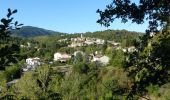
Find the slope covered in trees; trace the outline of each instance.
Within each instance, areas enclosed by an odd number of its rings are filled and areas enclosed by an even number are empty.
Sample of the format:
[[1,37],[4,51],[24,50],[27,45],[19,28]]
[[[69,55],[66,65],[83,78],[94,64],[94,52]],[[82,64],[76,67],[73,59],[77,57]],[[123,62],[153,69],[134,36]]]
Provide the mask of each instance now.
[[131,46],[133,45],[133,41],[143,35],[143,33],[135,32],[133,32],[125,30],[106,30],[104,31],[90,32],[85,33],[84,36],[98,38],[110,41],[120,42],[123,46]]
[[144,33],[134,32],[129,31],[125,30],[104,30],[106,31],[101,31],[91,32],[81,33],[67,34],[58,34],[60,35],[56,34],[51,36],[41,36],[35,37],[32,39],[46,43],[51,42],[55,42],[60,39],[68,38],[69,39],[79,37],[81,37],[81,34],[83,35],[83,37],[97,38],[105,40],[110,41],[120,42],[123,46],[131,46],[133,45],[133,41],[136,39],[139,39],[140,36],[144,35]]
[[20,30],[12,30],[13,35],[12,33],[12,35],[18,37],[26,37],[26,38],[38,36],[52,35],[57,34],[62,34],[62,33],[49,30],[48,30],[41,28],[30,26],[23,26],[23,28],[22,26]]

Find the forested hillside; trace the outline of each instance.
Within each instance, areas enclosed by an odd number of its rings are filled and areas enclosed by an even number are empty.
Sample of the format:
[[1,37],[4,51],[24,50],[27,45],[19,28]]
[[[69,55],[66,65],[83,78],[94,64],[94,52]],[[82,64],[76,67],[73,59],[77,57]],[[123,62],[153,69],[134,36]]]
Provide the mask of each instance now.
[[129,46],[133,44],[133,40],[138,39],[140,38],[138,37],[144,35],[144,33],[134,32],[129,31],[125,30],[104,30],[106,31],[102,31],[92,32],[94,33],[89,32],[85,33],[84,36],[91,37],[99,38],[112,41],[113,40],[116,42],[121,42],[123,46],[124,45],[125,47],[125,45]]
[[90,32],[82,33],[66,34],[56,34],[49,36],[38,36],[31,39],[36,40],[43,43],[47,43],[47,44],[51,42],[53,42],[53,43],[58,41],[58,40],[66,38],[71,39],[71,38],[80,37],[81,35],[82,34],[84,37],[97,38],[110,41],[120,42],[123,47],[128,46],[132,46],[134,41],[134,40],[138,40],[140,36],[144,35],[144,33],[134,32],[129,31],[125,30],[104,30],[106,31],[102,31]]
[[26,38],[38,36],[46,36],[56,34],[62,34],[62,33],[49,30],[48,30],[41,28],[30,26],[24,26],[19,29],[21,30],[12,30],[13,35],[12,33],[12,35],[18,37],[26,37]]
[[119,42],[125,39],[129,38],[133,38],[133,39],[137,38],[141,35],[145,33],[133,32],[125,30],[113,30],[109,29],[111,30],[100,31],[94,32],[88,32],[83,35],[89,37],[103,38],[101,39],[112,40],[116,40],[114,41]]

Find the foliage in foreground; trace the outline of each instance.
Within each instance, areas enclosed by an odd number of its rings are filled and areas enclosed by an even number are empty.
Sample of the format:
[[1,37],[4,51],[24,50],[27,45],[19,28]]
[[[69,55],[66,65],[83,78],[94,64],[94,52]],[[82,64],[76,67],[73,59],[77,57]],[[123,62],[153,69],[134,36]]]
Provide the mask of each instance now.
[[[169,9],[170,1],[168,0],[138,0],[139,4],[131,2],[131,0],[113,0],[112,4],[108,5],[104,11],[98,10],[97,12],[100,14],[100,18],[97,22],[103,25],[108,27],[110,24],[110,22],[112,22],[117,18],[121,18],[122,22],[126,23],[129,19],[130,20],[134,23],[141,24],[143,24],[145,20],[148,20],[148,30],[146,30],[146,35],[143,36],[135,45],[137,49],[137,51],[131,54],[128,54],[129,58],[127,58],[127,63],[125,64],[126,68],[124,69],[129,71],[129,76],[133,78],[133,83],[134,83],[131,88],[131,90],[127,99],[129,98],[133,99],[135,95],[136,96],[140,96],[146,99],[150,99],[146,97],[148,93],[147,87],[151,86],[152,85],[156,85],[160,87],[170,81],[169,72],[170,74],[169,63],[169,54],[170,51],[169,46],[169,41],[170,19],[170,7]],[[159,25],[163,29],[162,31],[158,31],[158,30]]]

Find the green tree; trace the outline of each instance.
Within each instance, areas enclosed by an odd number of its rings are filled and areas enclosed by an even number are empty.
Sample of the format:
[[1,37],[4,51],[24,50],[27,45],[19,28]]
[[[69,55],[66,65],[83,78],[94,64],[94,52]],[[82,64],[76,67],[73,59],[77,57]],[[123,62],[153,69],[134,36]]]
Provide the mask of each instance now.
[[133,3],[129,0],[113,0],[113,2],[109,5],[107,5],[107,8],[103,11],[102,11],[98,9],[97,11],[100,15],[100,19],[97,22],[103,25],[108,26],[109,26],[111,21],[112,23],[116,18],[120,18],[123,20],[121,21],[125,23],[129,20],[133,20],[131,21],[138,24],[140,24],[144,23],[145,20],[149,20],[149,25],[150,31],[157,31],[157,29],[158,25],[163,26],[164,26],[168,23],[170,23],[170,9],[169,7],[170,1],[166,0],[151,0],[153,1],[147,0],[139,0],[139,4]]
[[[34,78],[34,73],[32,72],[28,72],[24,74],[19,81],[15,84],[14,85],[12,88],[12,94],[13,92],[15,96],[19,99],[33,99],[31,100],[41,98],[43,95],[42,96],[43,92],[37,83],[37,81],[35,77]],[[29,91],[31,92],[28,92]]]
[[[134,43],[137,49],[137,51],[132,53],[128,53],[128,58],[126,59],[127,61],[125,65],[125,69],[129,72],[129,76],[130,76],[134,79],[134,83],[132,86],[128,96],[129,98],[133,98],[136,94],[136,96],[140,96],[146,99],[149,99],[143,96],[145,96],[147,92],[147,87],[151,84],[160,86],[168,82],[169,82],[170,77],[169,76],[170,71],[169,66],[170,59],[169,61],[170,49],[169,50],[170,23],[170,1],[168,0],[139,0],[139,4],[133,3],[132,4],[130,0],[113,0],[113,3],[107,6],[107,8],[103,11],[100,10],[96,11],[100,14],[100,18],[97,22],[103,25],[108,26],[111,24],[109,23],[114,21],[114,19],[119,18],[125,23],[129,20],[130,20],[134,23],[140,24],[144,23],[145,20],[148,20],[149,24],[148,30],[146,30],[146,35],[142,36],[139,41],[138,41]],[[158,26],[163,27],[163,29],[160,33],[158,30]],[[155,32],[154,36],[150,36],[152,32]]]
[[17,10],[13,10],[13,11],[10,9],[8,9],[8,15],[7,13],[6,18],[2,18],[1,20],[0,27],[0,38],[2,41],[0,44],[0,70],[4,70],[7,65],[8,67],[11,63],[15,63],[17,62],[17,58],[19,55],[18,56],[19,50],[20,50],[18,45],[14,44],[9,45],[9,44],[4,43],[5,39],[6,41],[7,39],[10,35],[11,34],[11,30],[16,29],[20,29],[18,28],[24,24],[18,24],[18,21],[15,21],[13,24],[13,18],[11,16],[17,12]]
[[6,79],[4,73],[0,72],[0,99],[6,96],[7,95],[7,91],[6,82],[7,84]]
[[48,71],[50,71],[48,66],[41,66],[41,68],[37,69],[36,74],[37,72],[37,79],[39,84],[44,92],[46,91],[47,87],[48,84],[47,84],[49,80],[49,78],[50,72]]
[[124,54],[122,50],[113,50],[112,52],[112,56],[110,62],[113,67],[117,67],[122,68],[124,65]]
[[84,58],[81,52],[80,52],[76,53],[76,54],[74,58],[74,62],[75,64],[79,62],[83,62]]
[[102,52],[104,55],[107,48],[107,44],[108,46],[107,40],[105,40],[103,45],[102,46]]

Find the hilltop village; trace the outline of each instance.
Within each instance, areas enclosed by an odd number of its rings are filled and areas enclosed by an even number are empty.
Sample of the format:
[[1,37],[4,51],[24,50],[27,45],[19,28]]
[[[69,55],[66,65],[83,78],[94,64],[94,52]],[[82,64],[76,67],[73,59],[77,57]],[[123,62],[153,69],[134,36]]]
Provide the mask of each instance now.
[[[18,57],[18,63],[8,64],[12,67],[6,67],[5,71],[1,71],[2,74],[0,74],[1,80],[0,94],[9,94],[9,97],[26,98],[54,98],[61,98],[65,100],[73,100],[77,99],[83,100],[86,98],[90,99],[93,98],[101,98],[108,99],[112,100],[114,98],[120,100],[123,96],[115,93],[117,89],[130,89],[133,81],[127,76],[129,71],[133,71],[133,68],[127,70],[125,65],[128,65],[129,61],[136,60],[130,57],[139,52],[141,46],[136,46],[140,42],[139,39],[142,34],[131,32],[124,30],[107,30],[105,31],[93,32],[68,34],[62,33],[58,33],[54,35],[44,36],[39,36],[28,38],[19,38],[11,37],[10,39],[0,40],[0,42],[4,43],[4,49],[8,49],[5,43],[10,44],[14,44],[12,51],[19,50],[19,52],[13,54],[16,57]],[[160,94],[166,95],[167,88],[161,87],[159,91],[166,91]],[[9,60],[13,60],[9,54],[5,59],[7,64]],[[150,46],[152,41],[148,41],[148,48],[145,50],[148,52]],[[154,33],[150,34],[150,39],[156,35]],[[28,93],[31,89],[32,92],[28,94]],[[42,95],[37,95],[37,93],[40,94]],[[146,62],[148,61],[146,57]],[[137,80],[139,78],[134,78]]]
[[[78,59],[81,59],[86,57],[86,60],[89,62],[97,62],[101,64],[102,66],[106,66],[109,64],[111,57],[103,51],[102,50],[103,48],[108,50],[117,50],[121,51],[125,53],[126,52],[133,52],[136,50],[134,46],[126,47],[125,48],[121,47],[121,43],[112,41],[109,41],[97,38],[83,37],[83,36],[81,33],[80,36],[75,38],[69,38],[71,39],[66,38],[58,40],[57,42],[62,44],[63,43],[68,43],[65,48],[74,48],[75,52],[74,50],[73,53],[68,53],[60,51],[61,52],[55,52],[53,55],[53,60],[49,61],[48,63],[52,64],[57,62],[63,64],[67,64],[71,59],[73,64],[74,63],[76,59],[76,56],[80,56],[83,57]],[[30,57],[26,58],[25,62],[25,66],[23,66],[23,71],[26,71],[33,70],[37,67],[44,63],[43,58],[37,56],[35,57]],[[91,49],[88,53],[82,50],[78,49],[76,49],[75,48],[84,48],[88,48],[88,46],[95,46],[99,47],[98,50],[93,50]],[[20,45],[21,48],[29,48],[31,47],[31,43],[28,42],[27,45]],[[42,49],[40,48],[34,47],[38,50]],[[69,64],[71,64],[70,62]],[[105,48],[104,47],[105,45]]]
[[[23,2],[15,0],[8,2],[8,0],[4,0],[1,2],[2,14],[6,14],[0,19],[0,100],[170,100],[170,0],[114,0],[108,4],[103,0],[103,2],[93,0],[93,2],[89,0],[79,1],[81,0],[73,1],[56,0],[50,1],[45,0],[39,1],[28,0]],[[93,13],[97,12],[98,18]],[[6,8],[7,14],[3,13]],[[11,3],[13,7],[18,7],[11,9]],[[37,25],[35,26],[24,26],[26,25]],[[126,24],[126,25],[120,24],[119,22]],[[102,27],[98,26],[97,24],[101,25]]]
[[113,98],[114,94],[112,90],[108,90],[106,87],[112,86],[116,89],[120,87],[123,88],[128,88],[131,84],[131,80],[127,76],[123,69],[124,63],[131,60],[127,54],[132,54],[138,52],[133,43],[134,40],[138,40],[140,34],[135,32],[131,32],[124,30],[108,30],[104,31],[101,31],[69,34],[65,33],[58,33],[49,35],[37,36],[26,38],[13,37],[5,38],[0,39],[1,45],[1,55],[0,64],[8,67],[1,67],[0,76],[0,98],[15,98],[16,100],[21,99],[37,98],[39,99],[43,98],[49,100],[62,100],[77,100],[75,99],[83,100],[86,98],[91,99],[96,98]]

